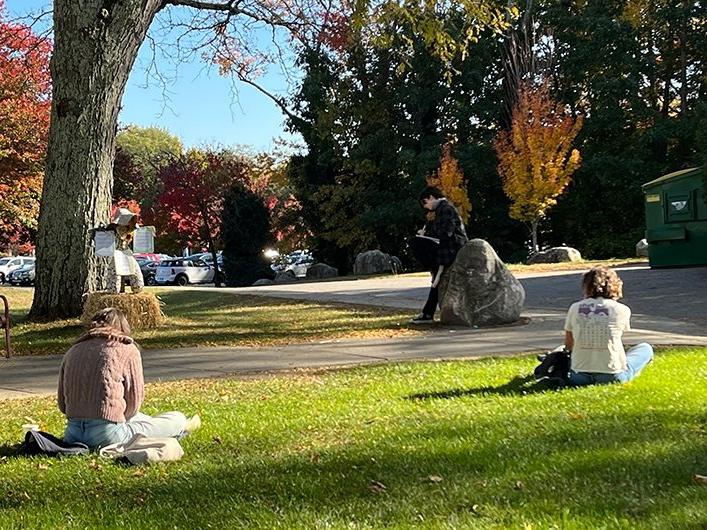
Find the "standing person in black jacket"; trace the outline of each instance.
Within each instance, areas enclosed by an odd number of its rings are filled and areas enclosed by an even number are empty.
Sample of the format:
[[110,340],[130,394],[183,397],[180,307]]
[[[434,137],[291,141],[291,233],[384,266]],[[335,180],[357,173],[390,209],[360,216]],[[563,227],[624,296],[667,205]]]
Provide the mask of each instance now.
[[433,219],[427,222],[414,238],[410,239],[410,246],[415,256],[430,272],[432,276],[432,282],[427,301],[420,314],[409,321],[414,324],[421,324],[433,322],[438,303],[438,285],[444,268],[452,264],[459,250],[468,240],[463,222],[457,210],[446,198],[443,192],[435,187],[428,186],[421,193],[419,197],[420,203],[423,208],[434,213]]

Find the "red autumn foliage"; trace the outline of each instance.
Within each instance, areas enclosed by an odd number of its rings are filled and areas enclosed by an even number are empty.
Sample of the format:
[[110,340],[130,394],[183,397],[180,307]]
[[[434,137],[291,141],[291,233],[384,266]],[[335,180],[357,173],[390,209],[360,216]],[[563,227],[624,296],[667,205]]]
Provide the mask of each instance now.
[[323,19],[322,29],[318,36],[318,40],[333,50],[339,52],[346,48],[349,40],[351,28],[351,15],[342,11],[327,11],[322,15]]
[[43,169],[48,135],[51,101],[51,81],[49,65],[52,43],[35,35],[31,28],[23,24],[6,21],[4,0],[0,0],[0,249],[15,250],[28,247],[32,234],[36,227],[43,176]]
[[143,212],[144,224],[156,226],[159,248],[175,252],[186,246],[209,247],[209,241],[217,241],[220,235],[221,217],[224,196],[234,183],[241,182],[250,188],[246,175],[246,165],[240,157],[218,152],[191,150],[162,169],[158,175],[164,191],[159,195],[154,206]]

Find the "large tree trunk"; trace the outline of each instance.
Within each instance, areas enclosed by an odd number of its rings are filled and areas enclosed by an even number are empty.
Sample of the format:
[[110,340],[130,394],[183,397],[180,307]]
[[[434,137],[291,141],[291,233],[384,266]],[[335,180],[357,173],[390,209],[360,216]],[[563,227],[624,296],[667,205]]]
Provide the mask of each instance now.
[[36,286],[31,313],[32,318],[77,316],[81,312],[83,295],[96,287],[97,269],[90,229],[108,221],[111,199],[112,175],[117,119],[126,82],[149,26],[163,0],[54,0],[54,51],[51,61],[53,97],[46,170],[40,210],[37,240],[37,263]]

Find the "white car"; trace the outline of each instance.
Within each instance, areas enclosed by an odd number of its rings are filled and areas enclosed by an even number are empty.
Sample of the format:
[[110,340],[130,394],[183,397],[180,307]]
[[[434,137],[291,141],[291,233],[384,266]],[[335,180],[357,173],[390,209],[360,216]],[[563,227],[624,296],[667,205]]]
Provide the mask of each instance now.
[[155,274],[155,282],[162,285],[167,284],[174,284],[184,286],[193,283],[211,283],[214,279],[214,268],[206,263],[202,260],[192,260],[185,258],[174,258],[176,259],[163,260],[156,269]]
[[10,272],[21,267],[35,263],[35,257],[30,257],[18,256],[16,257],[7,257],[0,259],[0,283],[4,283],[6,282]]
[[314,258],[308,250],[297,250],[285,256],[281,256],[276,264],[271,265],[271,268],[276,272],[281,272],[292,271],[297,278],[301,278],[306,277],[307,270],[314,264]]

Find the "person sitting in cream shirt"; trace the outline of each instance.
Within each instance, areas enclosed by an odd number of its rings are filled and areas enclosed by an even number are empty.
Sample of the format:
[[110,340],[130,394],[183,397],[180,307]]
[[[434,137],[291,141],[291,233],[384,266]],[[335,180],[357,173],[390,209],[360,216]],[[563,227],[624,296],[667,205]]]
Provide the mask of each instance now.
[[569,376],[569,384],[573,386],[619,382],[627,382],[639,375],[642,369],[652,360],[653,352],[651,345],[644,343],[638,344],[625,352],[622,340],[623,332],[630,329],[631,309],[618,301],[623,295],[622,290],[623,284],[615,271],[604,266],[598,266],[593,268],[584,275],[582,285],[584,299],[572,304],[568,311],[565,324],[565,346],[571,353],[571,368]]

